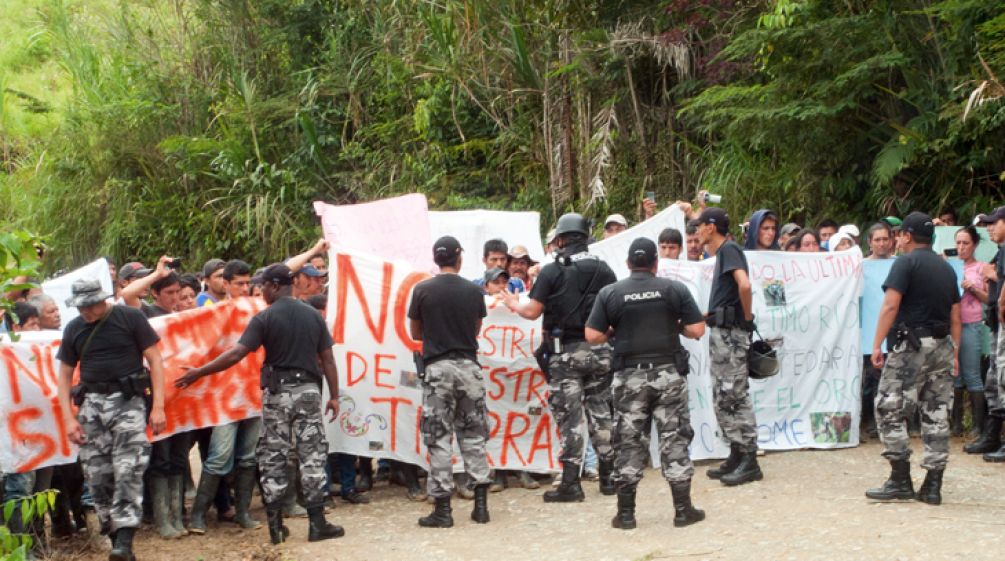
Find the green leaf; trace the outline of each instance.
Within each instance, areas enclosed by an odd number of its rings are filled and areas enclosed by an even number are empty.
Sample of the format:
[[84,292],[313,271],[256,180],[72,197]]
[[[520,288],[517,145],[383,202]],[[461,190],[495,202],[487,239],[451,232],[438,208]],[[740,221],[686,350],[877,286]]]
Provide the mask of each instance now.
[[34,498],[35,502],[36,512],[40,518],[48,511],[49,504],[45,492],[41,492],[36,494]]
[[20,506],[22,523],[26,525],[34,518],[35,510],[34,499],[30,498],[23,499]]
[[10,500],[4,503],[3,512],[3,521],[10,521],[14,510],[16,506],[16,500]]

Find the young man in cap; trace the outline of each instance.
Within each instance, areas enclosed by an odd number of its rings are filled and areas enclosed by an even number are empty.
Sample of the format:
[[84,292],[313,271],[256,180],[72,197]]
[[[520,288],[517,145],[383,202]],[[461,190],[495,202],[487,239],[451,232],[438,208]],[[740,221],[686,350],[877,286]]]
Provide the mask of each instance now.
[[176,387],[184,388],[204,376],[228,369],[264,345],[262,416],[265,431],[258,443],[260,482],[267,513],[270,537],[273,544],[283,543],[290,532],[282,524],[282,499],[289,484],[287,463],[292,441],[296,441],[296,451],[300,465],[302,487],[308,504],[309,526],[308,540],[312,542],[344,536],[344,530],[327,522],[324,515],[324,504],[327,497],[325,466],[328,448],[321,410],[321,379],[327,380],[330,396],[325,409],[334,419],[338,411],[339,385],[332,349],[334,343],[321,315],[309,305],[292,297],[293,272],[286,264],[278,263],[269,266],[263,273],[263,297],[270,306],[253,317],[237,343],[206,365],[191,369],[176,381]]
[[977,223],[986,226],[990,238],[999,248],[992,262],[994,267],[985,272],[984,276],[988,283],[988,298],[985,311],[985,322],[991,331],[991,359],[984,386],[988,412],[981,436],[974,442],[964,447],[965,452],[973,454],[983,454],[983,460],[990,462],[1005,462],[1005,447],[1002,442],[1001,433],[1005,411],[1003,400],[1005,392],[1005,349],[1003,351],[1001,322],[1002,318],[1002,304],[1005,300],[1001,296],[1002,283],[1005,278],[1005,253],[1001,250],[1005,242],[1005,205],[987,214],[978,215]]
[[[497,268],[505,271],[507,270],[510,258],[506,242],[500,239],[492,239],[485,242],[483,249],[483,263],[487,272]],[[526,287],[520,278],[514,277],[506,273],[507,277],[507,290],[514,293],[521,293],[526,291]],[[473,281],[477,286],[484,287],[487,276],[484,276]]]
[[603,235],[604,239],[610,238],[628,229],[628,223],[624,216],[620,214],[612,214],[605,219],[604,226],[604,233]]
[[757,461],[757,427],[749,390],[747,355],[755,325],[752,310],[752,296],[748,265],[744,253],[738,244],[727,240],[729,217],[722,208],[711,207],[705,209],[698,219],[698,234],[702,242],[716,258],[707,321],[710,327],[709,346],[713,384],[713,403],[718,423],[730,446],[730,454],[726,461],[717,468],[708,469],[707,476],[729,486],[738,485],[762,479],[763,475]]
[[493,296],[504,293],[507,289],[510,279],[509,273],[504,269],[496,267],[488,270],[485,273],[482,285],[485,295]]
[[422,343],[422,360],[425,372],[420,373],[423,391],[421,430],[430,458],[430,469],[427,481],[428,495],[434,499],[435,507],[431,515],[418,519],[419,526],[445,528],[454,526],[450,502],[453,491],[452,442],[455,436],[460,449],[465,470],[474,487],[474,508],[470,518],[477,523],[488,523],[487,497],[490,476],[485,445],[488,432],[485,388],[477,359],[478,345],[477,339],[486,310],[484,298],[477,288],[458,276],[462,263],[462,248],[455,238],[444,235],[433,244],[433,258],[440,270],[439,274],[416,285],[408,311],[411,338]]
[[205,290],[199,293],[196,298],[196,303],[198,307],[212,305],[227,298],[225,283],[223,277],[223,270],[226,264],[225,260],[213,258],[205,263],[202,272]]
[[[145,277],[151,273],[151,269],[147,268],[140,262],[131,262],[122,266],[118,271],[117,291],[120,291],[131,283],[137,280]],[[146,294],[142,294],[141,297],[146,297]]]
[[[872,353],[873,367],[882,368],[876,407],[876,412],[880,438],[884,445],[883,455],[891,463],[891,475],[882,487],[866,490],[866,497],[877,500],[916,499],[934,505],[940,504],[942,479],[949,452],[949,413],[953,402],[952,379],[961,334],[960,297],[955,272],[931,247],[935,232],[932,218],[920,212],[913,212],[905,218],[896,236],[905,253],[895,261],[883,286],[885,294],[874,337]],[[910,441],[906,420],[920,404],[924,453],[921,466],[929,471],[916,496],[910,474]],[[880,346],[892,331],[893,345],[885,359]]]
[[[164,400],[164,380],[161,355],[155,344],[160,340],[142,313],[134,307],[111,305],[98,280],[80,280],[74,282],[67,306],[78,308],[80,315],[66,326],[57,356],[60,361],[58,396],[69,440],[81,446],[79,454],[103,533],[111,534],[113,542],[109,561],[133,561],[132,540],[142,518],[143,474],[150,458],[150,444],[145,433],[148,423],[155,436],[165,429]],[[81,394],[76,399],[80,409],[73,415],[70,397],[74,370],[79,363]],[[149,366],[149,372],[144,366],[144,358]]]
[[780,248],[784,248],[789,239],[802,228],[797,223],[787,223],[779,230],[778,244]]

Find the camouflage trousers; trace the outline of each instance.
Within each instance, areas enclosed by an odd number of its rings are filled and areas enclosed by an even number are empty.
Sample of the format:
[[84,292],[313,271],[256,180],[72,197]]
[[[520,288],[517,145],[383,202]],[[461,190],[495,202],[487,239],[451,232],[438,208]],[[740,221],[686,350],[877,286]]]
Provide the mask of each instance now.
[[688,449],[694,435],[690,422],[687,380],[677,373],[672,364],[657,364],[647,368],[627,368],[614,373],[611,389],[613,397],[614,415],[613,443],[616,454],[614,480],[618,487],[635,487],[641,480],[649,455],[648,440],[644,438],[651,423],[655,423],[658,435],[662,474],[668,482],[680,482],[690,480],[694,472]]
[[113,530],[139,527],[142,520],[143,476],[150,460],[151,446],[146,436],[147,412],[143,398],[139,396],[126,400],[121,392],[109,394],[88,393],[81,405],[77,417],[85,436],[85,443],[80,447],[79,456],[85,477],[91,493],[99,522]]
[[448,497],[453,494],[452,439],[456,436],[465,469],[473,485],[486,484],[490,482],[486,445],[488,435],[486,394],[481,367],[471,359],[443,359],[428,365],[422,382],[423,396],[421,423],[421,432],[430,457],[430,468],[427,483],[428,495],[435,498]]
[[322,416],[320,387],[316,384],[285,385],[275,394],[267,389],[263,391],[262,410],[263,430],[257,446],[257,453],[263,501],[267,505],[281,503],[290,482],[287,469],[289,453],[294,448],[299,461],[302,490],[308,507],[323,505],[327,496],[325,466],[328,448]]
[[710,331],[709,343],[711,363],[710,367],[713,384],[713,403],[717,421],[724,439],[730,443],[739,445],[745,453],[757,451],[757,430],[756,421],[749,392],[747,353],[750,346],[750,332],[737,328],[721,328],[713,327]]
[[921,410],[921,424],[924,455],[921,465],[926,469],[943,470],[948,462],[950,429],[949,415],[953,402],[952,372],[954,367],[954,352],[951,338],[936,339],[927,337],[921,339],[922,345],[920,351],[910,351],[901,344],[890,351],[882,372],[876,404],[876,415],[880,439],[885,446],[882,456],[890,460],[908,460],[911,454],[907,419],[920,404]]
[[1005,418],[1005,402],[1003,398],[1005,394],[1005,329],[1000,329],[996,332],[992,332],[990,339],[990,353],[991,359],[984,386],[988,409],[993,416]]
[[611,442],[613,424],[611,397],[611,351],[608,345],[592,347],[586,342],[566,345],[561,354],[551,356],[549,363],[549,404],[556,421],[562,441],[561,462],[581,466],[585,452],[585,442],[582,431],[585,416],[590,437],[600,461],[614,461],[614,453]]

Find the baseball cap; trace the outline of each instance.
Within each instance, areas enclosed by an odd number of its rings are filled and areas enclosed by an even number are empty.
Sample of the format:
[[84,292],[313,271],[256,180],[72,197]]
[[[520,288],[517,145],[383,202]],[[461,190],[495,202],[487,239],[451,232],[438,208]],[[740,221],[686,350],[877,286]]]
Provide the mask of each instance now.
[[447,235],[449,236],[443,236],[436,240],[433,246],[433,252],[434,258],[438,255],[446,256],[456,254],[464,250],[463,249],[458,241],[455,237]]
[[290,268],[284,263],[274,263],[265,268],[261,275],[261,279],[263,283],[273,283],[279,285],[289,285],[293,283],[294,274]]
[[497,280],[500,276],[504,277],[508,280],[510,276],[506,270],[498,267],[496,267],[486,271],[484,278],[485,282],[488,283]]
[[122,266],[118,271],[118,280],[128,280],[136,278],[142,278],[148,275],[152,272],[151,269],[147,268],[140,262],[131,262]]
[[545,244],[549,244],[554,242],[556,237],[557,237],[556,229],[552,228],[554,229],[549,230],[547,234],[546,233]]
[[608,224],[612,223],[616,223],[621,225],[627,228],[628,224],[626,220],[623,215],[619,214],[612,214],[607,217],[604,222],[605,229]]
[[977,223],[982,224],[991,224],[996,222],[999,220],[1005,220],[1005,206],[1001,206],[986,214],[980,214],[977,218]]
[[886,216],[888,217],[881,218],[879,222],[883,222],[895,229],[900,227],[902,223],[901,219],[895,216]]
[[304,274],[305,276],[317,278],[323,277],[327,276],[327,273],[321,271],[309,263],[303,265],[297,273],[298,274]]
[[207,261],[204,265],[202,269],[202,274],[204,279],[208,279],[216,271],[225,268],[226,263],[223,259],[214,258]]
[[795,223],[786,223],[780,230],[779,235],[787,235],[792,234],[801,229],[799,225]]
[[717,207],[708,207],[702,211],[701,215],[696,219],[699,224],[709,224],[722,225],[723,227],[728,229],[729,225],[729,219],[728,215],[724,209]]
[[657,261],[657,248],[655,242],[648,238],[640,237],[633,240],[628,251],[628,260],[632,263],[638,265],[650,265]]
[[509,253],[509,257],[513,259],[527,259],[532,265],[538,263],[533,259],[531,258],[528,251],[526,247],[521,245],[516,245],[511,249]]
[[924,213],[915,211],[909,214],[905,217],[900,227],[900,230],[906,232],[925,238],[930,238],[934,237],[935,229],[933,221],[931,217]]

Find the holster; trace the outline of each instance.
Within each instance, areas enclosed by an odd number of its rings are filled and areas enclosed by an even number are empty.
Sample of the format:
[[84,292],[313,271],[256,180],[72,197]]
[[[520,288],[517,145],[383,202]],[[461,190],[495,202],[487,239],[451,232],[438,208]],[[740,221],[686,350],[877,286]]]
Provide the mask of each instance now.
[[413,351],[413,360],[415,364],[416,370],[417,375],[420,380],[425,381],[425,377],[426,371],[425,362],[421,351]]
[[687,350],[682,348],[674,354],[674,364],[679,375],[686,377],[690,372],[690,368],[689,363],[690,355]]
[[899,346],[903,344],[905,349],[911,352],[918,352],[921,348],[921,341],[917,334],[911,329],[905,325],[899,324],[894,326],[893,340],[895,346]]
[[83,384],[77,384],[72,387],[70,392],[71,398],[72,403],[78,407],[82,405],[86,396],[86,392]]
[[544,333],[541,343],[534,352],[534,356],[541,371],[548,379],[549,375],[549,362],[553,343],[550,336]]

